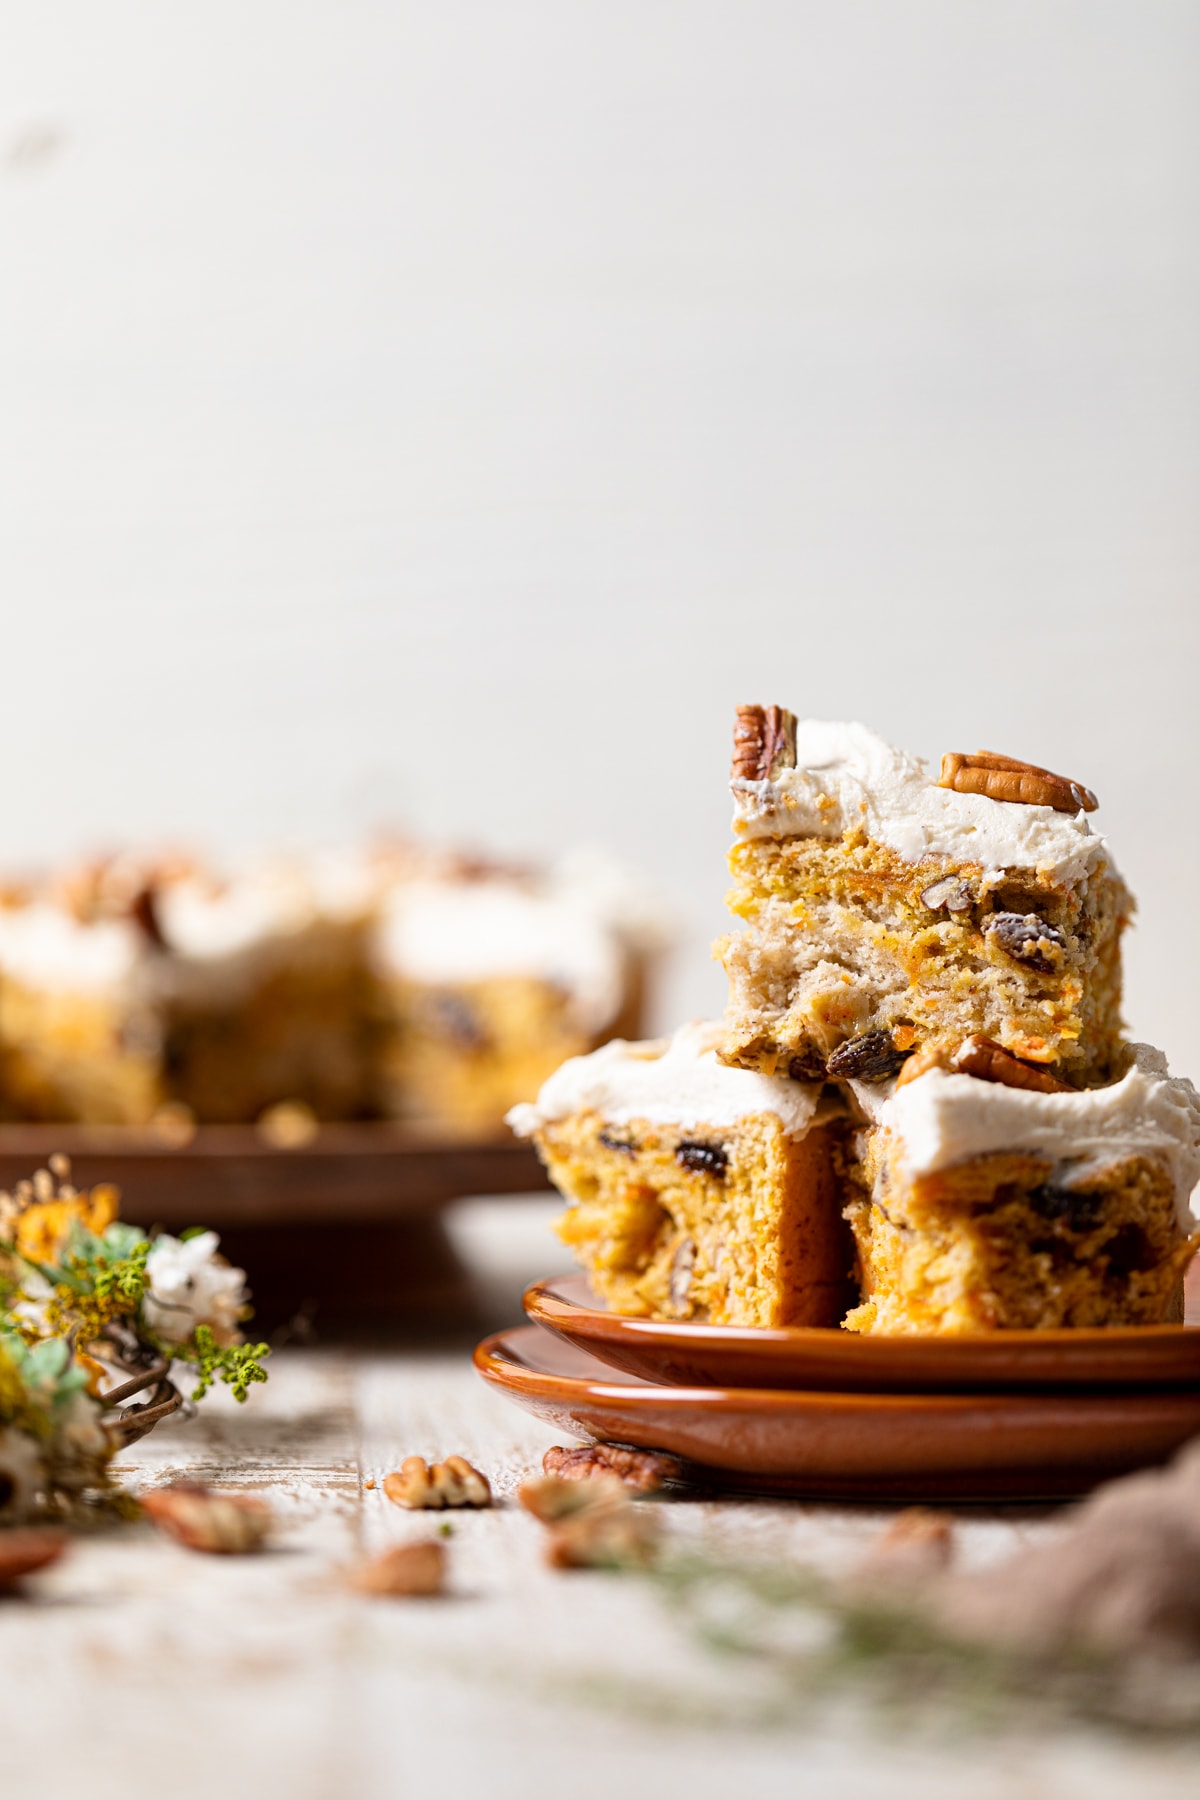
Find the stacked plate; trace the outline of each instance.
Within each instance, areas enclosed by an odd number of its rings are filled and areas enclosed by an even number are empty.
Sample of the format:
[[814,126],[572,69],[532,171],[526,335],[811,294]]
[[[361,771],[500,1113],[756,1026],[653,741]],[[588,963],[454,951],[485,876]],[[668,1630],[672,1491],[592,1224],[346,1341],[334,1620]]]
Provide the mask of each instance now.
[[863,1337],[833,1329],[751,1329],[621,1317],[599,1307],[582,1275],[533,1284],[523,1298],[530,1325],[490,1337],[475,1352],[476,1367],[490,1384],[565,1434],[669,1452],[684,1460],[689,1477],[704,1486],[814,1498],[1028,1501],[1079,1495],[1104,1479],[1165,1459],[1200,1429],[1200,1325],[1002,1333],[951,1337]]

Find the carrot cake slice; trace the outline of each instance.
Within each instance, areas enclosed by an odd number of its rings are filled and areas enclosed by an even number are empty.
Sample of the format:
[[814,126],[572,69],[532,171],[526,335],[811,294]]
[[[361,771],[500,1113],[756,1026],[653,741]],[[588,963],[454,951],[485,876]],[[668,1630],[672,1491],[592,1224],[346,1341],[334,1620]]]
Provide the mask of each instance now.
[[150,898],[155,948],[154,977],[163,1013],[165,1086],[169,1095],[204,1122],[249,1122],[281,1102],[301,1102],[319,1119],[352,1119],[370,1113],[374,1090],[373,1059],[378,1035],[375,989],[368,954],[370,907],[355,888],[332,904],[302,862],[280,860],[221,877],[196,869],[166,876],[155,884]]
[[507,1109],[536,1089],[564,1059],[586,1052],[617,1034],[634,1035],[641,1029],[647,979],[656,950],[651,931],[621,901],[614,883],[580,861],[547,873],[450,861],[396,884],[384,901],[375,939],[375,968],[384,992],[389,1028],[382,1055],[383,1111],[460,1135],[484,1135],[501,1131]]
[[1079,1086],[1109,1078],[1121,1050],[1119,936],[1133,905],[1104,843],[1087,822],[1096,798],[1073,780],[989,752],[947,756],[936,781],[921,760],[893,747],[861,724],[800,723],[781,707],[739,708],[733,768],[736,842],[731,852],[731,909],[748,927],[717,944],[731,986],[724,1055],[729,1062],[770,1073],[886,1080],[915,1048],[980,1033]]
[[614,1310],[624,1314],[752,1326],[835,1325],[846,1308],[852,1251],[841,1220],[834,1154],[845,1123],[844,1104],[822,1086],[728,1068],[719,1060],[720,1026],[693,1023],[666,1040],[614,1043],[564,1064],[543,1086],[536,1104],[516,1106],[507,1116],[515,1132],[534,1139],[551,1176],[570,1204],[556,1228],[588,1272],[593,1288]]
[[1182,1276],[1200,1240],[1188,1201],[1200,1174],[1200,1101],[1190,1081],[1169,1077],[1165,1057],[1147,1045],[1132,1045],[1125,1073],[1106,1086],[1076,1092],[985,1039],[968,1039],[947,1059],[909,1065],[895,1084],[850,1083],[867,1123],[853,1142],[848,1213],[857,1248],[863,1300],[844,1323],[860,1332],[932,1332],[1157,1324],[1182,1320]]
[[160,1070],[161,1020],[155,996],[147,980],[144,933],[129,912],[113,916],[87,902],[81,886],[40,884],[6,892],[0,899],[0,1117],[8,1119],[135,1125],[148,1123],[163,1098]]

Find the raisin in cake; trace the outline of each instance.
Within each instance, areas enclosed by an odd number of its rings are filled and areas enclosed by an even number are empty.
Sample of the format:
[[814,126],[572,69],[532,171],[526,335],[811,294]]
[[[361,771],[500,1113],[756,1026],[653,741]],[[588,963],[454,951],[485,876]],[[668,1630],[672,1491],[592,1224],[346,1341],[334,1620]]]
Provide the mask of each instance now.
[[821,1086],[731,1069],[716,1056],[722,1033],[716,1025],[689,1025],[667,1040],[638,1043],[618,1041],[565,1064],[544,1084],[536,1104],[514,1107],[508,1119],[518,1134],[533,1137],[552,1178],[570,1203],[557,1229],[587,1270],[596,1293],[620,1313],[751,1326],[835,1325],[846,1308],[851,1251],[840,1213],[834,1158],[845,1121],[841,1103]]
[[729,906],[748,927],[716,947],[731,983],[724,1057],[739,1066],[811,1079],[824,1075],[885,1080],[915,1048],[980,1033],[1079,1087],[1108,1078],[1121,1052],[1119,936],[1132,904],[1101,837],[1091,832],[1086,814],[1095,799],[1073,781],[987,753],[946,758],[940,783],[922,763],[858,724],[801,723],[781,708],[740,708],[732,779],[737,839],[729,857],[734,883]]
[[1108,1085],[1075,1092],[984,1040],[968,1040],[947,1062],[912,1063],[894,1085],[850,1084],[868,1122],[852,1142],[848,1215],[857,1246],[863,1301],[846,1319],[847,1328],[864,1332],[944,1332],[1023,1328],[1147,1325],[1182,1320],[1182,1277],[1199,1241],[1188,1200],[1200,1173],[1200,1102],[1190,1081],[1170,1078],[1163,1055],[1147,1046],[1132,1046],[1126,1073]]

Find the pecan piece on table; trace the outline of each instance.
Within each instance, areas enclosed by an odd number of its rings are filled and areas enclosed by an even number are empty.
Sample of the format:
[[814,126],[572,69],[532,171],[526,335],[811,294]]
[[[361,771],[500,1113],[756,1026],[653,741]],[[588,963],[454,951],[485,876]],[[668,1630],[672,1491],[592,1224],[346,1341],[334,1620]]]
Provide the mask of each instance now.
[[993,1040],[977,1034],[964,1040],[951,1056],[951,1066],[954,1072],[1014,1088],[1045,1093],[1064,1093],[1075,1091],[1043,1067],[1025,1062]]
[[441,1593],[445,1582],[446,1560],[444,1545],[434,1540],[424,1540],[394,1546],[350,1569],[345,1576],[349,1584],[366,1594],[388,1597],[427,1597]]
[[738,706],[735,721],[732,778],[750,781],[770,780],[786,768],[794,768],[796,760],[796,718],[791,712],[777,706]]
[[1034,913],[1023,915],[1011,912],[998,912],[989,916],[983,927],[985,934],[994,939],[1005,954],[1039,972],[1052,974],[1061,963],[1066,949],[1066,938],[1062,931]]
[[830,1055],[825,1064],[825,1074],[832,1079],[857,1079],[872,1083],[884,1081],[896,1075],[912,1050],[896,1048],[892,1031],[881,1029],[860,1034],[845,1041]]
[[683,1467],[676,1458],[659,1453],[629,1449],[614,1444],[596,1443],[570,1447],[554,1446],[543,1457],[543,1473],[567,1480],[595,1479],[599,1475],[614,1474],[627,1486],[642,1492],[657,1491],[665,1481],[680,1479]]
[[585,1480],[573,1480],[553,1473],[525,1482],[517,1492],[520,1503],[548,1528],[547,1561],[555,1568],[641,1568],[654,1560],[659,1538],[659,1522],[650,1508],[642,1506],[618,1476],[603,1470]]
[[216,1491],[201,1484],[179,1483],[150,1491],[141,1497],[141,1508],[152,1524],[187,1548],[211,1554],[236,1555],[253,1553],[262,1548],[272,1528],[272,1514],[266,1503],[257,1496]]
[[382,1485],[387,1498],[396,1504],[411,1510],[470,1507],[483,1508],[490,1506],[492,1499],[490,1486],[485,1476],[461,1456],[451,1455],[443,1461],[427,1464],[423,1458],[414,1455],[404,1459],[399,1470],[386,1476]]
[[943,755],[938,785],[958,792],[979,794],[998,801],[1035,805],[1046,805],[1063,812],[1093,811],[1099,806],[1095,794],[1082,784],[1041,767],[986,751],[979,751],[973,754],[950,752]]

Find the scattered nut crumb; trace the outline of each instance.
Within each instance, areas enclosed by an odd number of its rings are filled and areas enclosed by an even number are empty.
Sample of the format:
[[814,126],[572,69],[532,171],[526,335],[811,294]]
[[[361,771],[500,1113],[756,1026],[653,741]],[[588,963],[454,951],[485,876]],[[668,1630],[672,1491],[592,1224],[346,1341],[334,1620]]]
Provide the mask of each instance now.
[[675,1458],[659,1453],[633,1450],[607,1443],[596,1443],[569,1447],[555,1446],[545,1452],[542,1469],[546,1475],[572,1480],[593,1478],[602,1473],[616,1474],[624,1484],[641,1492],[655,1492],[667,1481],[681,1479],[683,1465]]
[[405,1458],[399,1471],[386,1475],[383,1484],[384,1492],[395,1504],[411,1509],[434,1509],[450,1507],[489,1507],[492,1502],[490,1486],[485,1476],[461,1456],[453,1455],[442,1461],[428,1465],[419,1455]]
[[362,1485],[365,1490],[374,1490],[376,1486],[375,1478],[367,1478],[363,1481]]
[[268,1108],[261,1114],[257,1122],[257,1129],[261,1137],[274,1148],[285,1149],[302,1148],[312,1143],[318,1135],[319,1125],[316,1115],[306,1103],[299,1101],[282,1101]]
[[446,1571],[446,1556],[443,1544],[435,1540],[425,1540],[395,1546],[351,1569],[346,1576],[351,1586],[366,1594],[394,1597],[432,1596],[443,1592]]
[[152,1524],[190,1549],[217,1554],[247,1554],[262,1548],[272,1527],[272,1514],[264,1501],[256,1496],[218,1492],[198,1484],[179,1484],[154,1490],[141,1497],[141,1508]]

